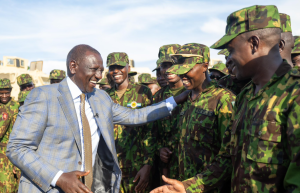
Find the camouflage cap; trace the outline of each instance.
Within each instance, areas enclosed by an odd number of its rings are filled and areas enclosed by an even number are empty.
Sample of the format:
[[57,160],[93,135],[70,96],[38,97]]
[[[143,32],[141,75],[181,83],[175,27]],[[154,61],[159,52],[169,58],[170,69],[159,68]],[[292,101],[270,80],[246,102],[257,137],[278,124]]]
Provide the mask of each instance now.
[[125,66],[130,63],[129,62],[128,55],[126,53],[122,52],[112,52],[114,53],[110,53],[107,58],[107,67],[114,65]]
[[17,79],[17,84],[20,86],[24,84],[31,83],[32,83],[32,77],[28,74],[22,74],[18,76]]
[[178,44],[170,44],[168,45],[164,45],[159,48],[158,58],[159,58],[156,63],[157,65],[157,67],[152,71],[158,70],[156,69],[160,68],[161,63],[166,62],[172,62],[172,60],[170,56],[170,54],[175,54],[176,50],[180,48],[180,45]]
[[224,49],[219,52],[218,51],[218,55],[222,55],[229,56],[230,53],[229,52],[226,48]]
[[289,15],[282,13],[278,14],[280,15],[280,19],[281,27],[282,32],[292,32],[291,25],[291,20]]
[[218,71],[226,75],[230,74],[229,73],[227,68],[225,64],[223,63],[219,63],[215,64],[212,68],[209,69],[210,72],[216,70],[214,71]]
[[105,78],[103,78],[99,81],[95,84],[105,85],[109,85],[108,79],[104,77]]
[[49,79],[54,79],[61,80],[65,78],[66,76],[66,74],[64,70],[61,70],[55,69],[51,71],[50,74]]
[[210,50],[206,45],[195,43],[191,43],[181,46],[176,52],[176,54],[171,55],[173,62],[174,65],[167,70],[167,72],[180,75],[181,74],[185,74],[191,70],[197,63],[201,64],[204,63],[208,63],[210,60]]
[[127,74],[131,77],[132,76],[138,75],[137,74],[137,72],[132,71]]
[[292,49],[292,54],[300,54],[300,37],[298,37],[295,41],[293,51]]
[[141,84],[151,84],[156,83],[152,78],[150,74],[148,73],[143,73],[139,75],[138,78],[138,82]]
[[280,18],[277,7],[274,5],[261,6],[259,5],[253,5],[255,6],[248,7],[234,12],[230,14],[227,18],[227,24],[225,34],[221,39],[210,47],[216,49],[221,49],[225,48],[226,44],[228,43],[240,34],[251,31],[267,28],[280,28]]
[[31,91],[21,91],[20,93],[19,91],[18,98],[18,102],[24,102],[27,96],[30,92]]
[[11,84],[9,79],[5,78],[4,79],[0,79],[0,89],[12,88]]

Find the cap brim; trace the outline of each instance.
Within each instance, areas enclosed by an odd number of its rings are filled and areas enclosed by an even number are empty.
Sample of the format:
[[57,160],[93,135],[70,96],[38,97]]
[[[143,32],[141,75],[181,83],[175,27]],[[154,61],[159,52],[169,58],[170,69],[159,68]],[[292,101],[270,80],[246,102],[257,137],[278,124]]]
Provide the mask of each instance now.
[[156,67],[154,70],[151,71],[153,72],[157,70],[161,68],[160,67]]
[[174,74],[180,75],[185,74],[191,70],[196,64],[196,63],[194,64],[177,64],[170,67],[167,71],[168,72]]
[[217,49],[222,49],[226,48],[226,45],[232,40],[240,34],[234,34],[232,35],[225,35],[219,40],[210,47],[210,48]]
[[107,65],[107,67],[114,65],[121,66],[125,66],[128,64],[125,62],[117,62]]
[[215,69],[208,69],[210,73],[212,71],[217,71],[225,75],[229,75],[219,70]]
[[137,72],[129,72],[128,74],[129,76],[133,76],[137,75]]

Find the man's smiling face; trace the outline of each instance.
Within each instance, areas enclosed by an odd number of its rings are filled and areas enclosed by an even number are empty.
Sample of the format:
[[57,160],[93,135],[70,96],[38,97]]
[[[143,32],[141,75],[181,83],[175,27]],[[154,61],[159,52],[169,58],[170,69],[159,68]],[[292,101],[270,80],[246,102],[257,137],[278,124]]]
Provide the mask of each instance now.
[[95,87],[97,82],[102,78],[102,73],[104,70],[103,65],[103,61],[100,54],[94,53],[95,52],[86,51],[85,56],[79,65],[78,63],[76,69],[76,73],[74,76],[75,82],[82,92],[87,93],[92,92]]

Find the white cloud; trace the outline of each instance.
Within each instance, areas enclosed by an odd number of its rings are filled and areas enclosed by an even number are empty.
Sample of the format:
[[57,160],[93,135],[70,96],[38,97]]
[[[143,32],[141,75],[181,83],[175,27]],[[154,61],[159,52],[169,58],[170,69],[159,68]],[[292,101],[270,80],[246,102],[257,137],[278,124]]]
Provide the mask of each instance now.
[[221,20],[217,18],[211,18],[200,27],[201,31],[205,32],[206,33],[211,33],[219,35],[223,35],[225,34],[226,20]]

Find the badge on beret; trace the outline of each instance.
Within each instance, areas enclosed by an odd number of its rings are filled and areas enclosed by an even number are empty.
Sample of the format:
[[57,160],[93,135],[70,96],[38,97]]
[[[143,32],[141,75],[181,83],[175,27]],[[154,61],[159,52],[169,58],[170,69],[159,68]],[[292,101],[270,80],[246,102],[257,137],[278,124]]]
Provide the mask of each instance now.
[[128,107],[134,108],[141,107],[141,103],[138,103],[134,101],[132,102],[127,104],[127,108]]
[[2,112],[2,120],[6,121],[8,118],[8,114],[6,112]]

